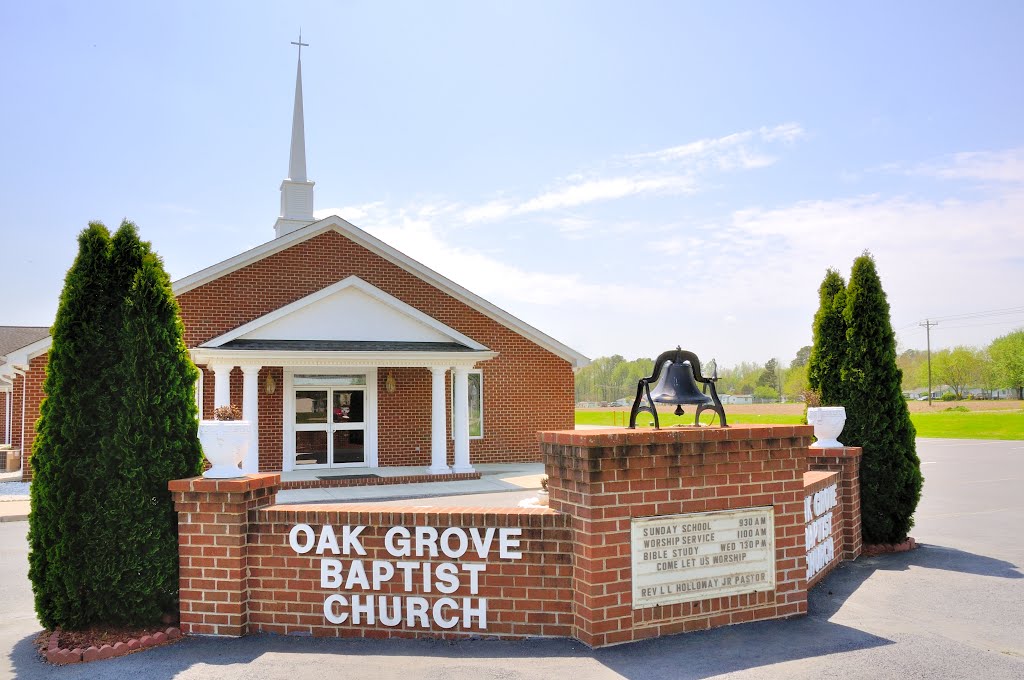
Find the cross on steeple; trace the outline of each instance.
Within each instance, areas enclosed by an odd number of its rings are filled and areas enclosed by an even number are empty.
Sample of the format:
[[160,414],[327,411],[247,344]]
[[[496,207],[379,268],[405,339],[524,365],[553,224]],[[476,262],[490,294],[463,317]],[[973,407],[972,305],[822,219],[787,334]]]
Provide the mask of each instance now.
[[301,28],[300,30],[298,42],[291,42],[290,44],[298,46],[299,50],[298,56],[301,60],[301,46],[310,46],[307,44],[302,42],[301,33]]

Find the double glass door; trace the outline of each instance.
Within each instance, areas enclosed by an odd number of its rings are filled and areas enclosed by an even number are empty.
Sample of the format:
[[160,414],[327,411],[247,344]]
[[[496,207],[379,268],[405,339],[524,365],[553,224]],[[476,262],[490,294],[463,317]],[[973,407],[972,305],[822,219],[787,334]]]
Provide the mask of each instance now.
[[295,469],[308,468],[327,468],[365,465],[365,386],[346,385],[329,387],[315,386],[296,387],[294,391],[295,409],[294,433],[295,439]]

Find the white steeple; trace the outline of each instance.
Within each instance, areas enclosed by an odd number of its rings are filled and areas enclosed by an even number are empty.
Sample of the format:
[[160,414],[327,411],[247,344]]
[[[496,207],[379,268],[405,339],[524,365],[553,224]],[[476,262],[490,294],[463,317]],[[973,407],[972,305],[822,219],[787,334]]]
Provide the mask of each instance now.
[[281,213],[275,224],[276,237],[280,237],[315,221],[313,216],[314,182],[308,181],[306,173],[303,104],[301,70],[301,47],[309,45],[301,42],[301,31],[299,41],[290,43],[299,47],[289,162],[289,177],[281,182]]

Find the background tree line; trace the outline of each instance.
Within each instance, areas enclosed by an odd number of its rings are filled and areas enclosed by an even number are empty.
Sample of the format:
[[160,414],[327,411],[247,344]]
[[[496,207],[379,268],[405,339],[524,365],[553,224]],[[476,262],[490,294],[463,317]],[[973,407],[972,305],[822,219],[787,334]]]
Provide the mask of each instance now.
[[[932,352],[931,365],[933,390],[942,389],[961,399],[971,390],[980,390],[987,395],[996,390],[1003,389],[1014,390],[1016,399],[1024,398],[1024,328],[995,339],[985,348],[959,346]],[[927,352],[920,350],[907,350],[898,356],[898,364],[903,373],[903,388],[905,392],[928,386],[928,369]]]
[[[971,389],[980,389],[987,394],[999,389],[1013,389],[1018,399],[1024,397],[1024,328],[995,339],[985,348],[960,346],[932,352],[932,389],[946,389],[958,399],[963,398]],[[751,395],[762,401],[796,401],[808,388],[807,369],[811,346],[801,348],[786,366],[777,358],[772,358],[763,363],[745,361],[728,368],[719,367],[717,389],[720,394]],[[644,357],[629,361],[620,355],[598,358],[576,373],[576,402],[608,402],[633,398],[640,378],[650,376],[653,371],[653,359]],[[927,352],[911,349],[900,354],[897,361],[903,375],[902,390],[908,392],[928,387]]]
[[[807,388],[806,368],[811,347],[807,346],[800,349],[788,367],[783,367],[777,358],[771,358],[764,364],[753,362],[743,362],[732,368],[718,368],[718,394],[737,394],[750,395],[765,401],[778,401],[783,394],[787,400],[794,400]],[[577,372],[575,384],[577,402],[611,402],[621,399],[633,400],[639,379],[652,375],[653,370],[653,359],[644,357],[629,361],[619,354],[608,357],[599,357]]]

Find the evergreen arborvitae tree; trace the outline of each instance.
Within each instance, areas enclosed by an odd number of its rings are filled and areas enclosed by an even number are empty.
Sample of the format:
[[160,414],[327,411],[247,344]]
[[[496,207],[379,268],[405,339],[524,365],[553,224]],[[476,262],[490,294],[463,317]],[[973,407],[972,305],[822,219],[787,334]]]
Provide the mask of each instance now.
[[[106,502],[107,516],[115,519],[121,539],[106,559],[105,571],[119,596],[109,603],[105,620],[142,624],[154,621],[173,608],[178,590],[178,560],[177,519],[168,489],[168,480],[198,475],[202,470],[202,453],[197,437],[197,410],[193,389],[199,373],[188,356],[179,308],[161,260],[146,248],[136,249],[143,254],[123,310],[120,338],[121,358],[115,372],[121,386],[119,407],[111,451],[117,463],[111,475]],[[139,243],[133,227],[130,234]]]
[[172,606],[177,593],[177,523],[167,488],[168,480],[197,474],[202,470],[193,391],[197,371],[187,356],[177,304],[161,262],[127,221],[112,239],[103,225],[93,224],[80,236],[80,253],[67,278],[54,328],[45,387],[46,392],[33,459],[36,477],[32,487],[30,571],[39,618],[46,627],[80,628],[93,624],[151,624]]
[[901,388],[902,374],[896,363],[896,338],[891,326],[889,306],[872,257],[866,252],[855,260],[848,289],[844,316],[847,326],[848,345],[842,380],[847,418],[842,439],[848,444],[864,448],[860,474],[863,538],[866,543],[892,543],[904,540],[913,524],[913,515],[920,499],[923,480],[915,444],[915,432]]
[[842,370],[847,354],[847,326],[844,316],[846,301],[846,283],[836,270],[829,268],[819,290],[819,308],[814,318],[813,327],[813,341],[808,364],[808,386],[820,395],[822,405],[829,406],[844,405],[844,399],[842,381]]
[[31,459],[34,479],[31,488],[31,513],[29,518],[30,570],[37,614],[45,627],[79,628],[91,622],[91,609],[106,596],[97,592],[88,578],[90,533],[104,520],[96,504],[103,491],[97,471],[102,449],[102,441],[110,425],[111,401],[110,380],[117,334],[111,323],[122,301],[117,291],[111,290],[109,265],[111,242],[108,230],[100,223],[92,223],[78,236],[79,252],[66,277],[51,335],[52,339],[44,385],[45,393]]

